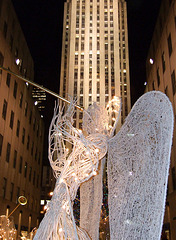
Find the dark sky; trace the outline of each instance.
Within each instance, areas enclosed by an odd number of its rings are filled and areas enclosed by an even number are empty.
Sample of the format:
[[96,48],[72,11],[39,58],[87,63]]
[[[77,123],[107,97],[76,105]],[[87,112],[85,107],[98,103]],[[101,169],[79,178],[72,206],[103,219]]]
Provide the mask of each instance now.
[[129,52],[130,72],[131,88],[132,106],[138,98],[143,94],[145,78],[146,78],[145,67],[147,54],[150,44],[154,29],[155,24],[157,19],[158,12],[161,4],[161,0],[127,0],[128,18],[128,25],[129,47]]

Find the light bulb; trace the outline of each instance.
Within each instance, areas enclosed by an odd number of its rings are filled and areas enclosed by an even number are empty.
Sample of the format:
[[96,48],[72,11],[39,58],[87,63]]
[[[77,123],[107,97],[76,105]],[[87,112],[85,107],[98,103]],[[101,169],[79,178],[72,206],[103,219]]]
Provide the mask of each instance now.
[[152,66],[154,63],[154,61],[151,57],[149,61]]
[[86,151],[86,155],[89,155],[91,153],[88,151]]
[[20,63],[20,59],[16,59],[16,64],[19,65]]
[[62,183],[63,183],[63,179],[61,178],[59,182]]

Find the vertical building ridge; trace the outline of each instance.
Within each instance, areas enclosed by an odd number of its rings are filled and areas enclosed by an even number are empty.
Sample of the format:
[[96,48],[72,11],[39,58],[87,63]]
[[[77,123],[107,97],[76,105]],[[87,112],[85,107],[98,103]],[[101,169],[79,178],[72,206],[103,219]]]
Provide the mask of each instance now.
[[[107,0],[74,0],[70,1],[66,0],[64,8],[64,17],[63,30],[62,51],[60,85],[60,95],[66,98],[70,95],[78,99],[78,104],[86,108],[94,102],[96,102],[104,106],[116,95],[122,97],[122,109],[121,120],[122,124],[131,107],[130,90],[129,68],[128,49],[127,16],[127,9],[125,1]],[[82,113],[77,112],[75,119],[75,123],[78,128],[81,128],[82,120]]]

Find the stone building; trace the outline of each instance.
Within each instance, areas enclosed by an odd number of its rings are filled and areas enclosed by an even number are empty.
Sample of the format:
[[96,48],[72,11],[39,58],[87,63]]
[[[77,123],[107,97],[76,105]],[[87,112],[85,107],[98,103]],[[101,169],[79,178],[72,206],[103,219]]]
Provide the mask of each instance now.
[[[176,75],[175,77],[176,71],[176,0],[163,0],[160,9],[149,50],[146,64],[147,80],[147,91],[155,90],[164,92],[169,98],[172,103],[175,117],[176,115]],[[167,234],[168,239],[176,240],[176,127],[174,127],[173,141],[171,159],[169,179],[168,185],[167,200],[165,216],[164,221],[163,231]]]
[[[21,230],[29,231],[38,225],[38,219],[40,215],[40,195],[43,146],[44,128],[44,124],[39,112],[32,98],[32,87],[10,74],[4,71],[0,71],[0,187],[0,215],[7,215],[15,208],[18,203],[18,198],[21,194],[26,197],[28,202],[26,206],[20,206],[13,214],[15,224],[19,235]],[[0,65],[16,73],[33,80],[34,76],[34,64],[18,20],[12,4],[10,0],[2,0],[0,3]]]

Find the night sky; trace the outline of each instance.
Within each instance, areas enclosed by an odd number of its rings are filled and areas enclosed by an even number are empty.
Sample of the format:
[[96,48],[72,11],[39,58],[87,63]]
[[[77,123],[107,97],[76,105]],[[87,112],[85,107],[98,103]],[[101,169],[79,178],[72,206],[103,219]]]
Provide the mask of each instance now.
[[[64,0],[12,0],[29,48],[34,61],[35,71],[35,81],[58,93],[59,89],[60,63],[61,55],[62,33],[63,16]],[[153,32],[157,17],[158,11],[162,0],[127,0],[128,18],[129,51],[130,71],[131,91],[132,105],[143,94],[145,78],[145,63]],[[46,129],[46,135],[48,130],[50,121],[52,116],[55,98],[48,94],[47,95],[47,101],[45,115],[44,114]]]

